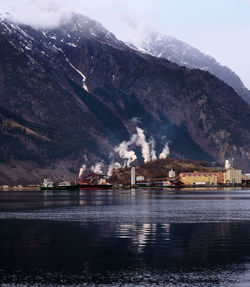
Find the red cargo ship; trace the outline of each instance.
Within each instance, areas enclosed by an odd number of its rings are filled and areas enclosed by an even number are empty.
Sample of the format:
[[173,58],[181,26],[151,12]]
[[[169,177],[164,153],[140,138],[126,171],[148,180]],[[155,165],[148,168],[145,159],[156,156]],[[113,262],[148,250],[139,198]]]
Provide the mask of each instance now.
[[111,189],[113,185],[108,182],[108,176],[103,174],[90,173],[89,175],[83,178],[80,178],[79,183],[79,190],[106,190]]

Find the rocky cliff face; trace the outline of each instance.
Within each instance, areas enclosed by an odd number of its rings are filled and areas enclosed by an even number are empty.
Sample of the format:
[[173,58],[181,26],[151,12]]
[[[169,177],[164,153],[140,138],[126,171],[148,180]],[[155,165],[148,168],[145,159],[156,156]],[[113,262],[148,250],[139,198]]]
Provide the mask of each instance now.
[[148,35],[147,39],[140,44],[138,48],[144,52],[148,53],[156,57],[164,58],[181,66],[185,66],[192,69],[198,69],[209,72],[217,77],[226,83],[234,89],[244,100],[250,104],[250,92],[244,85],[238,75],[228,68],[219,64],[214,58],[201,52],[197,49],[173,37],[165,36],[155,32],[153,32]]
[[[138,126],[143,129],[145,138],[154,142],[156,154],[160,153],[168,141],[171,155],[201,160],[222,161],[226,158],[233,157],[247,168],[249,165],[250,153],[250,108],[229,86],[207,72],[180,67],[164,59],[157,58],[135,51],[124,44],[99,24],[89,18],[73,14],[71,21],[63,24],[59,28],[52,30],[35,29],[1,20],[0,27],[0,130],[1,143],[0,154],[2,168],[0,181],[4,183],[12,181],[19,182],[25,178],[29,181],[40,180],[44,174],[56,175],[75,176],[83,162],[89,165],[101,160],[107,163],[113,160],[119,160],[119,156],[113,148],[124,141],[128,141]],[[134,150],[140,161],[139,147],[135,145]]]

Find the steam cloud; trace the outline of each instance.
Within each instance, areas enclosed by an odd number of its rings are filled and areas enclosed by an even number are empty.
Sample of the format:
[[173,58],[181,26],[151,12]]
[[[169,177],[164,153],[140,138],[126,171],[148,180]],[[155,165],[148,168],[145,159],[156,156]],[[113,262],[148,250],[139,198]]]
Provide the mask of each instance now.
[[[142,156],[145,163],[153,160],[157,159],[155,147],[155,142],[152,137],[148,143],[143,129],[136,127],[136,133],[132,135],[129,141],[124,141],[120,144],[114,148],[114,152],[119,154],[119,158],[123,160],[123,165],[124,166],[130,167],[131,163],[137,159],[135,152],[132,148],[135,147],[140,147]],[[110,164],[106,165],[103,161],[98,162],[91,166],[91,171],[95,173],[101,174],[105,170],[108,176],[112,176],[114,168],[120,168],[122,165],[119,161],[112,160]],[[160,159],[165,159],[170,154],[170,150],[167,142],[159,156]],[[85,162],[82,166],[79,173],[80,178],[86,170],[86,163],[88,160],[85,155]],[[113,153],[111,153],[110,157],[113,157]]]
[[86,170],[87,169],[87,165],[86,164],[88,161],[88,159],[86,155],[84,155],[84,163],[80,169],[79,174],[79,178],[82,177],[82,176]]
[[125,159],[124,165],[129,167],[131,163],[137,159],[137,157],[134,151],[129,149],[130,146],[134,145],[140,147],[141,147],[142,156],[144,160],[144,162],[146,162],[150,161],[151,157],[150,146],[146,139],[143,129],[137,127],[136,129],[137,133],[132,135],[131,140],[122,142],[119,146],[115,147],[114,151],[118,153],[119,153],[120,158]]
[[69,1],[65,1],[55,0],[42,0],[44,1],[36,0],[6,0],[4,5],[1,9],[8,13],[8,18],[15,22],[24,24],[32,26],[36,28],[54,28],[58,26],[62,23],[70,19],[72,13],[79,13],[79,9],[77,10]]
[[114,149],[115,152],[119,153],[119,155],[121,159],[125,159],[124,165],[126,166],[130,166],[131,163],[137,159],[137,157],[134,151],[128,149],[130,142],[123,141],[119,146]]
[[108,167],[107,175],[110,177],[111,175],[112,177],[113,171],[113,170],[117,168],[121,168],[121,164],[117,162],[112,162]]
[[136,128],[137,132],[137,136],[136,134],[132,136],[132,142],[134,141],[136,145],[141,147],[142,156],[144,160],[144,162],[146,162],[150,161],[150,148],[149,144],[146,140],[146,138],[143,129],[139,128]]
[[[119,146],[115,147],[114,151],[118,153],[121,159],[125,159],[124,166],[126,166],[130,167],[131,163],[137,159],[137,157],[134,151],[129,148],[134,145],[140,147],[141,147],[141,151],[143,159],[145,163],[151,161],[149,160],[153,160],[157,159],[155,148],[155,141],[152,139],[148,142],[144,133],[144,130],[138,127],[136,129],[136,133],[132,135],[130,140],[128,141],[123,141]],[[167,143],[166,143],[160,155],[159,154],[159,158],[165,158],[169,155],[170,151]]]
[[79,178],[83,175],[86,169],[87,168],[85,164],[84,163],[80,169],[79,174]]
[[166,143],[162,151],[159,156],[160,159],[164,159],[168,157],[167,156],[170,154],[170,150],[168,144],[168,143]]
[[103,170],[104,163],[102,162],[97,162],[97,163],[91,166],[91,171],[93,171],[95,173],[99,174],[103,173],[102,168]]
[[153,160],[157,159],[155,148],[155,143],[154,139],[151,139],[149,143],[151,148],[151,159]]

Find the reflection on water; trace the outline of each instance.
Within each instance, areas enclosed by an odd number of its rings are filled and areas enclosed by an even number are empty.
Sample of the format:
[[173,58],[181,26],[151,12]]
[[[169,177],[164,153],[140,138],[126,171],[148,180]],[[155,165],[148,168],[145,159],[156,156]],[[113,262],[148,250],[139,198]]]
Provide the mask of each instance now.
[[92,192],[42,192],[26,193],[0,192],[0,282],[6,286],[36,286],[60,286],[64,285],[79,286],[120,286],[125,284],[128,286],[250,286],[250,191],[208,191],[182,192],[160,191],[156,193],[151,191],[140,191],[132,193],[126,191]]

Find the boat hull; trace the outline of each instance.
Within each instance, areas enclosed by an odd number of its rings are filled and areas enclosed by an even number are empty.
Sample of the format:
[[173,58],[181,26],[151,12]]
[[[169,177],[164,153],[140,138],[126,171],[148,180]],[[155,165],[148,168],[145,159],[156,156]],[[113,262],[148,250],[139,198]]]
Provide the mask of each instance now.
[[107,190],[111,189],[113,185],[106,185],[108,184],[102,185],[91,185],[85,184],[87,185],[81,185],[79,186],[79,190]]
[[79,189],[79,185],[74,185],[70,186],[59,186],[49,187],[45,187],[41,186],[40,189],[41,190],[77,190]]
[[137,185],[138,187],[143,188],[179,188],[183,186],[178,185],[180,186],[174,185]]
[[54,191],[69,190],[73,191],[80,190],[108,190],[112,188],[112,185],[74,185],[76,186],[59,187],[58,186],[52,187],[40,187],[40,190],[47,191]]

